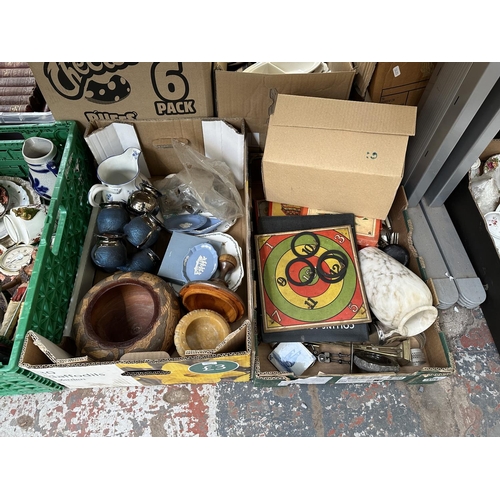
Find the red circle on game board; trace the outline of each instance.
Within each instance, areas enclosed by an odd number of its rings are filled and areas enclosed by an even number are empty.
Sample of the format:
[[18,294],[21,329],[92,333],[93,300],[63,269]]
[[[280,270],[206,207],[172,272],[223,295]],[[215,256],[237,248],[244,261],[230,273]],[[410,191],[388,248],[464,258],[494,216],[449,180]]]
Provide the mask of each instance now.
[[[288,285],[297,295],[305,297],[310,297],[312,298],[323,295],[329,288],[330,284],[319,279],[316,275],[311,284],[302,286],[295,285],[289,281]],[[291,278],[295,281],[299,282],[302,281],[304,269],[310,267],[304,262],[298,260],[295,264],[291,265],[289,270]],[[308,258],[309,261],[315,269],[318,261],[318,257],[313,256]]]

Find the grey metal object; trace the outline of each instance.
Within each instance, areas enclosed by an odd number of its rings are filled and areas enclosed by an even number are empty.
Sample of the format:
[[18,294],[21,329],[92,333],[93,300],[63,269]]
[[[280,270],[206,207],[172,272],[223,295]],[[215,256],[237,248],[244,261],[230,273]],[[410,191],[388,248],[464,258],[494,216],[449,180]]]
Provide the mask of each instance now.
[[453,150],[430,185],[424,196],[429,206],[441,206],[454,190],[500,129],[500,63],[491,63],[497,73],[497,81]]
[[438,245],[444,260],[450,272],[458,291],[459,295],[458,303],[464,307],[472,309],[480,305],[486,298],[486,293],[481,281],[477,276],[470,260],[450,217],[444,205],[437,207],[429,207],[423,199],[420,204],[431,229],[434,237]]
[[437,307],[440,309],[447,309],[456,304],[459,300],[459,293],[453,278],[443,257],[422,209],[420,204],[415,207],[408,208],[408,212],[413,228],[412,237],[413,243],[419,255],[423,259],[427,276],[432,282],[438,301]]
[[420,103],[415,136],[410,138],[408,144],[403,182],[410,207],[417,205],[427,191],[494,86],[497,82],[500,74],[500,63],[438,63]]

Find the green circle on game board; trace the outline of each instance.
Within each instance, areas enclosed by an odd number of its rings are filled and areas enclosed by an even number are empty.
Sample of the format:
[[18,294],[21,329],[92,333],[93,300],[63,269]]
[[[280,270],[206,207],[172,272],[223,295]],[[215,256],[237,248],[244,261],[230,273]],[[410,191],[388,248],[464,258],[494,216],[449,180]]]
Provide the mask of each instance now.
[[[291,245],[292,237],[286,239],[279,243],[273,248],[265,262],[264,271],[264,276],[273,276],[273,279],[269,279],[266,283],[268,296],[272,303],[282,312],[292,318],[298,320],[311,323],[324,321],[337,315],[346,308],[351,301],[355,292],[357,283],[357,277],[356,270],[351,258],[340,245],[331,239],[318,234],[320,242],[320,248],[326,250],[339,250],[347,258],[348,266],[346,274],[342,284],[342,288],[339,294],[326,306],[316,309],[310,309],[305,300],[302,307],[293,304],[282,295],[278,283],[279,276],[276,276],[276,270],[281,259],[287,258],[285,265],[297,257],[291,251]],[[305,291],[318,280],[314,280],[311,284],[303,287]],[[331,287],[327,288],[325,295]],[[287,281],[286,287],[290,286]]]
[[230,361],[217,361],[213,362],[202,362],[191,365],[188,369],[189,371],[200,374],[218,374],[227,372],[235,370],[239,367],[238,363]]

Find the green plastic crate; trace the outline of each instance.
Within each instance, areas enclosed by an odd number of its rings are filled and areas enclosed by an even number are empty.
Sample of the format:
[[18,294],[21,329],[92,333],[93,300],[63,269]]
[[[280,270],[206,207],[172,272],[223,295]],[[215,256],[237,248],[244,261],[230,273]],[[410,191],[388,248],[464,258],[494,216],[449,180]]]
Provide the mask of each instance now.
[[61,340],[81,253],[89,222],[92,207],[88,203],[86,194],[95,180],[94,160],[75,121],[60,121],[55,123],[35,125],[26,124],[13,126],[0,125],[0,175],[28,178],[28,167],[22,156],[22,144],[26,138],[36,136],[51,139],[63,153],[58,175],[37,254],[33,271],[25,297],[25,301],[15,334],[12,352],[7,366],[0,363],[0,396],[56,391],[65,387],[34,374],[18,366],[27,331],[32,330],[57,343]]

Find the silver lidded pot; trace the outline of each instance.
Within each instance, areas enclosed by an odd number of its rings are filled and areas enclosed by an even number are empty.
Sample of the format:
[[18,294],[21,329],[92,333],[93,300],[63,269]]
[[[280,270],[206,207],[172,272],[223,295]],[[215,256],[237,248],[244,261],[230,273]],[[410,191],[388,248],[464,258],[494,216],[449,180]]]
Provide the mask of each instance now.
[[162,193],[147,182],[142,182],[140,185],[140,189],[131,193],[127,201],[127,210],[134,215],[142,215],[146,213],[157,214],[159,210],[159,200],[162,195]]

